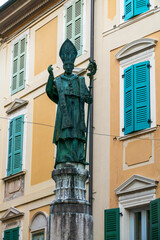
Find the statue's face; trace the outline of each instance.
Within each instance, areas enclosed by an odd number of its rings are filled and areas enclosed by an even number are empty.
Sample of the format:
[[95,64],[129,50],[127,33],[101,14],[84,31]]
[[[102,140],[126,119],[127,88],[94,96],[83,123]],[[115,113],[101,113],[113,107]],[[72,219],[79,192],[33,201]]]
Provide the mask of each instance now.
[[65,63],[63,66],[64,69],[66,74],[69,75],[71,74],[73,69],[74,69],[74,64],[70,63]]

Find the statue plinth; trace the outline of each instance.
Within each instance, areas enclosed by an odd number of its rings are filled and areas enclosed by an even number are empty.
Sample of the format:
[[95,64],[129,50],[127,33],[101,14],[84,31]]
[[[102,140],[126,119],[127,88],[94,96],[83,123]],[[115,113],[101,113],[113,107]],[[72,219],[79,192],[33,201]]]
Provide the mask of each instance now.
[[56,168],[52,173],[52,177],[56,184],[55,195],[56,193],[55,199],[50,206],[50,240],[93,240],[93,221],[92,217],[89,213],[90,204],[86,200],[86,192],[85,183],[88,178],[88,171],[85,169],[83,164],[74,164],[58,164]]

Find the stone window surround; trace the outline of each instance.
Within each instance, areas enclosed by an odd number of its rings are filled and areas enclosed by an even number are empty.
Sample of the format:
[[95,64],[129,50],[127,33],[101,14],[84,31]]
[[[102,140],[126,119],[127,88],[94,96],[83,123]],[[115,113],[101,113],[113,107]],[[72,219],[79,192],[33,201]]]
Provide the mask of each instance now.
[[158,181],[139,175],[133,175],[132,177],[127,180],[117,188],[115,190],[116,194],[118,197],[119,206],[121,214],[120,219],[120,238],[124,240],[125,240],[129,239],[130,235],[130,210],[134,208],[138,208],[146,206],[149,206],[150,201],[156,199],[156,188],[158,184]]
[[[7,230],[12,229],[18,227],[19,227],[19,240],[22,240],[22,234],[23,228],[22,223],[22,219],[24,215],[25,214],[21,211],[13,207],[10,207],[0,220],[2,221],[2,233],[1,235],[3,240],[4,235],[4,231]],[[12,216],[8,216],[10,215],[11,212],[12,214]]]
[[[150,128],[148,128],[148,130],[153,129],[156,127],[156,112],[155,91],[155,53],[154,49],[156,45],[157,41],[157,40],[149,38],[143,38],[134,41],[126,45],[115,55],[116,59],[120,62],[120,77],[119,75],[120,83],[120,140],[125,140],[125,137],[131,137],[136,136],[136,132],[131,133],[126,135],[123,134],[125,133],[121,130],[124,128],[124,78],[123,80],[122,76],[124,73],[124,69],[125,69],[133,64],[134,64],[148,60],[150,61],[151,68],[150,69],[150,82],[152,82],[152,84],[150,84],[150,100],[151,118],[152,122]],[[143,130],[139,131],[137,131],[137,135],[138,134],[145,131]]]

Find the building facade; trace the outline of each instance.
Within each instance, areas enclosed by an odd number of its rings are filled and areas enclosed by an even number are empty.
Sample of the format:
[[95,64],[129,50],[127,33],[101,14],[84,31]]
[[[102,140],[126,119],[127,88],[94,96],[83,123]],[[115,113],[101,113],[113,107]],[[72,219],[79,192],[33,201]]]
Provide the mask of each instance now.
[[[159,23],[160,13],[160,0],[96,0],[94,4],[94,55],[98,68],[94,79],[93,124],[93,191],[92,196],[93,202],[94,240],[110,239],[133,240],[160,239],[159,224],[160,207],[159,168],[160,132],[159,81],[160,69],[159,65],[160,57],[160,27]],[[55,0],[39,1],[10,0],[0,8],[0,166],[0,238],[4,240],[10,239],[21,240],[49,239],[49,207],[54,198],[54,183],[51,177],[51,171],[53,170],[56,150],[52,143],[55,119],[56,105],[47,98],[45,88],[48,77],[47,67],[52,63],[55,77],[60,76],[63,72],[63,67],[59,55],[59,50],[66,37],[72,40],[78,51],[78,56],[75,63],[74,73],[86,77],[87,86],[89,83],[86,71],[90,56],[90,24],[91,0]],[[90,183],[90,179],[87,184],[87,189]]]
[[125,240],[142,239],[160,239],[159,226],[159,204],[160,200],[159,189],[159,138],[160,140],[159,123],[160,118],[159,111],[159,54],[160,50],[159,48],[160,26],[157,20],[160,15],[160,1],[149,0],[143,1],[136,0],[130,1],[114,1],[104,1],[104,16],[102,37],[103,39],[103,59],[104,73],[103,78],[109,81],[109,103],[108,109],[110,113],[109,119],[110,136],[109,159],[108,165],[109,181],[108,191],[109,197],[109,206],[105,211],[105,239],[121,239]]
[[89,38],[85,37],[87,32],[89,32],[90,20],[89,16],[90,8],[90,2],[80,0],[72,1],[16,1],[12,0],[1,6],[0,11],[1,39],[0,50],[0,79],[1,84],[0,97],[0,177],[0,239],[12,239],[16,240],[39,239],[49,239],[49,208],[50,204],[54,199],[54,182],[51,178],[51,173],[54,168],[54,164],[56,151],[53,143],[53,137],[55,118],[56,105],[49,100],[45,92],[46,83],[48,79],[47,67],[51,64],[53,65],[55,78],[63,73],[63,66],[59,54],[59,49],[66,38],[71,39],[77,48],[78,56],[75,65],[74,73],[79,75],[84,75],[88,64],[88,60],[90,56],[89,49]]

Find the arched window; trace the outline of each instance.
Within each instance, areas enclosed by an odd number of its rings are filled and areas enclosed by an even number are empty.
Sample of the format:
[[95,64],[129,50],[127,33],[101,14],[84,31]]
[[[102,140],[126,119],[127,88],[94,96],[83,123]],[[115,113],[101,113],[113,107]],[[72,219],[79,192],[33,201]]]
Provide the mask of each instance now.
[[46,240],[47,238],[47,231],[48,227],[47,229],[48,223],[48,215],[44,212],[37,212],[32,218],[30,226],[30,239],[33,240]]

